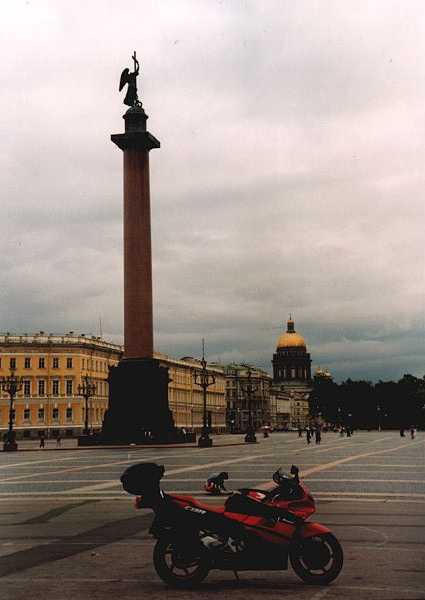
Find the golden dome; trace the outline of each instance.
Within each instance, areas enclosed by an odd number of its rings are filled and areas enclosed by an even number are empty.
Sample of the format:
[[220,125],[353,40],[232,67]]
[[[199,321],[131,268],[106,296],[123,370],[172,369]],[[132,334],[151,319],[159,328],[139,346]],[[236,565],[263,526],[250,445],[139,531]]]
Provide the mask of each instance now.
[[294,322],[291,317],[287,323],[287,331],[281,334],[278,340],[277,344],[277,348],[288,348],[295,347],[302,348],[306,349],[306,343],[303,337],[295,331],[294,326]]
[[277,348],[298,347],[306,347],[305,341],[303,337],[295,332],[291,333],[285,332],[279,338],[277,344]]

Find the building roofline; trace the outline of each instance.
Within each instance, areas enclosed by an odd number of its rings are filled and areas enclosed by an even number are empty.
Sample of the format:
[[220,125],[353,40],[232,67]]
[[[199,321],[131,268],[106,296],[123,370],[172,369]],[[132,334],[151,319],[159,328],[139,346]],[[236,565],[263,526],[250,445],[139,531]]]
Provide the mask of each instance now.
[[38,346],[48,345],[49,346],[68,346],[91,347],[118,352],[123,352],[123,346],[106,341],[100,337],[92,336],[88,336],[84,334],[75,334],[71,332],[63,334],[45,333],[41,330],[39,333],[31,334],[26,333],[22,334],[0,333],[0,345],[7,346],[25,345]]

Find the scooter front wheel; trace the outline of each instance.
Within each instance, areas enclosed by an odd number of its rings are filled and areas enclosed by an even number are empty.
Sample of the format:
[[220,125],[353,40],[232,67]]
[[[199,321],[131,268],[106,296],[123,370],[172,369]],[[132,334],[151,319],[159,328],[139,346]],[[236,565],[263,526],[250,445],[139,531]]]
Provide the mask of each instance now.
[[318,585],[326,585],[333,581],[339,574],[343,565],[343,553],[342,548],[335,536],[330,533],[326,533],[312,537],[300,540],[294,543],[290,551],[290,559],[292,567],[297,575],[307,584]]
[[159,539],[154,547],[153,560],[155,569],[160,578],[168,585],[175,588],[191,588],[195,587],[203,581],[208,575],[210,568],[210,563],[208,553],[200,546],[198,550],[189,554],[181,549],[174,539]]

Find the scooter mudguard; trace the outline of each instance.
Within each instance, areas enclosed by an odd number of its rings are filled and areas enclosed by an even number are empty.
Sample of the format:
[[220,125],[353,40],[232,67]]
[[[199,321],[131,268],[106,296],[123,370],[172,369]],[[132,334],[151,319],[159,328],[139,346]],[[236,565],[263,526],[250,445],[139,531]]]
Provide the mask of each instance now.
[[299,530],[298,535],[302,538],[310,538],[315,536],[324,534],[331,533],[330,529],[325,526],[318,523],[312,522],[305,522]]

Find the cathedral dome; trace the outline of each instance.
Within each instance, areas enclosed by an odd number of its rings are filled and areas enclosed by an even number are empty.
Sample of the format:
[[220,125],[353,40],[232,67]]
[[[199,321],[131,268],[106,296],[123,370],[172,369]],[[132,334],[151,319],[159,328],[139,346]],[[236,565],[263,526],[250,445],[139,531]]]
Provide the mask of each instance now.
[[290,318],[287,323],[287,331],[279,336],[277,344],[277,349],[292,348],[301,348],[306,349],[306,343],[303,337],[295,331],[294,326],[294,321]]

